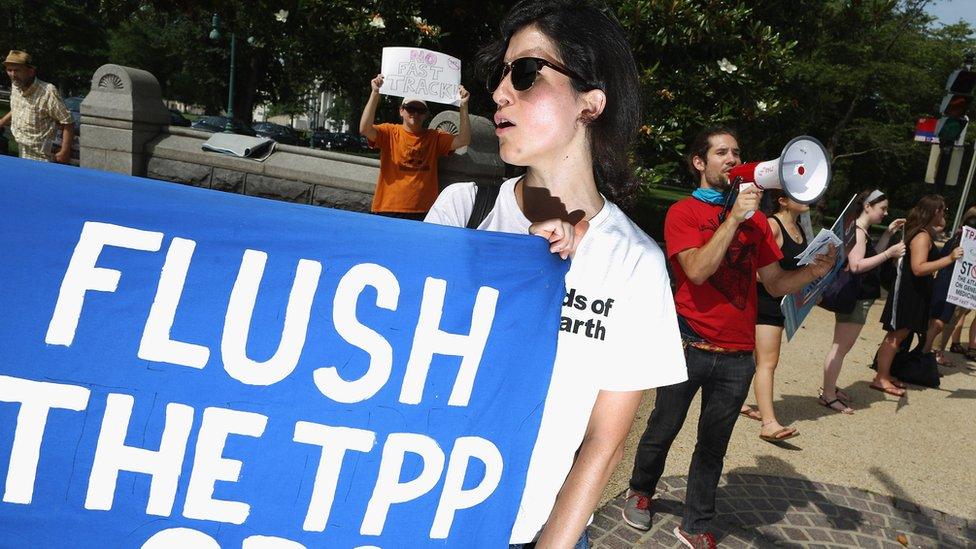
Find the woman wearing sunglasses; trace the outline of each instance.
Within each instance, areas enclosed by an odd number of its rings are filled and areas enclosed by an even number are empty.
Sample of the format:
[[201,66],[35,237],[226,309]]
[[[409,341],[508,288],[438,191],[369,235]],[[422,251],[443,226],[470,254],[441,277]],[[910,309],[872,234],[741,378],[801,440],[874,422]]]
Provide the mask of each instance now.
[[[617,20],[605,9],[581,0],[526,0],[514,6],[501,24],[501,38],[481,52],[480,63],[489,70],[488,86],[496,105],[495,122],[502,160],[526,168],[526,175],[503,182],[494,206],[477,228],[546,237],[552,252],[571,259],[554,368],[522,500],[510,540],[515,548],[535,541],[538,547],[589,547],[584,529],[618,461],[645,389],[684,381],[687,375],[664,258],[658,246],[623,214],[612,200],[623,198],[634,185],[626,154],[640,121],[637,74],[631,51]],[[472,214],[476,191],[475,184],[453,184],[443,191],[425,220],[463,228]]]

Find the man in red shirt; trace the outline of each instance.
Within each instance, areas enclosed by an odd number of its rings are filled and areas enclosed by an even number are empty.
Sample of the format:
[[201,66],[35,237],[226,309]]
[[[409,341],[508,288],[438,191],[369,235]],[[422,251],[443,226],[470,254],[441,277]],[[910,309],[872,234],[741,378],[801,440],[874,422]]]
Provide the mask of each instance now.
[[[731,433],[755,372],[754,351],[757,310],[756,276],[758,272],[766,288],[776,297],[796,291],[830,271],[836,255],[832,249],[804,268],[794,271],[783,271],[777,261],[783,257],[764,216],[758,209],[762,191],[753,186],[740,192],[730,211],[722,218],[726,194],[731,190],[727,173],[741,162],[736,134],[728,128],[714,127],[701,132],[691,146],[688,161],[690,169],[700,182],[692,197],[673,204],[664,222],[667,254],[675,281],[676,310],[686,353],[689,380],[657,389],[655,406],[640,442],[623,515],[627,524],[646,531],[651,525],[650,498],[664,469],[668,450],[679,431],[696,392],[702,390],[702,408],[698,426],[698,438],[690,467],[683,520],[673,533],[688,547],[715,547],[715,541],[709,529],[715,513],[715,495]],[[747,219],[750,210],[756,213]]]

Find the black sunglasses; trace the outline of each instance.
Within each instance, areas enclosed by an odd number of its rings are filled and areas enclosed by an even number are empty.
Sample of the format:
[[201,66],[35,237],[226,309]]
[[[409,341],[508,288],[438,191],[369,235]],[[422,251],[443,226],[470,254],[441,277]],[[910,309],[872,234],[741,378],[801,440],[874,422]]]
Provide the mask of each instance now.
[[487,81],[488,92],[493,93],[501,83],[507,74],[511,73],[511,80],[513,88],[518,91],[528,90],[534,83],[539,72],[545,66],[572,79],[585,83],[584,79],[572,71],[544,59],[532,57],[523,57],[507,63],[503,63],[491,72]]
[[402,107],[406,111],[411,114],[424,114],[428,112],[427,108],[420,106],[407,105]]

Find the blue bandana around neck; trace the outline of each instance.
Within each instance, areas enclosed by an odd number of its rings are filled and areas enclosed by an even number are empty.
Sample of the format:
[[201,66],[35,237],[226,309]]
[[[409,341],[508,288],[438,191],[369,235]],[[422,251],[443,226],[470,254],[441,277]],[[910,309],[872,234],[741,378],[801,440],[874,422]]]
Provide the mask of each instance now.
[[697,199],[706,203],[717,205],[724,205],[727,196],[723,193],[711,188],[698,188],[693,191],[692,196]]

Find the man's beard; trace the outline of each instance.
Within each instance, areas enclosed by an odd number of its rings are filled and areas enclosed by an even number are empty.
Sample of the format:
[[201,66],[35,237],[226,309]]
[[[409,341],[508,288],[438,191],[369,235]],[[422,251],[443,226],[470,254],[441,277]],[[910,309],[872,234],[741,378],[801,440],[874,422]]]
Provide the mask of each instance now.
[[731,187],[731,183],[729,179],[726,174],[723,173],[713,179],[715,180],[708,181],[709,185],[714,189],[723,193],[729,191]]

